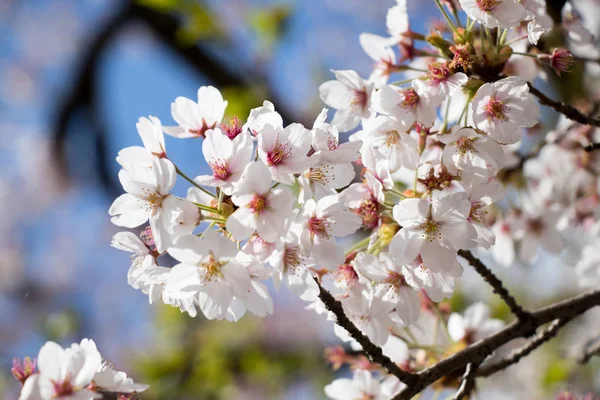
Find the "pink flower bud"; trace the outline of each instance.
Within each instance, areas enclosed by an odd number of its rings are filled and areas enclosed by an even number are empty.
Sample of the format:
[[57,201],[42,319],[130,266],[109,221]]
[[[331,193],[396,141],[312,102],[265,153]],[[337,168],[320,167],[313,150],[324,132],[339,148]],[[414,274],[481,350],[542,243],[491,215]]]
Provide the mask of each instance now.
[[575,61],[570,51],[560,48],[556,48],[551,55],[544,54],[539,56],[539,60],[551,66],[559,77],[562,72],[569,72],[570,67],[575,63]]

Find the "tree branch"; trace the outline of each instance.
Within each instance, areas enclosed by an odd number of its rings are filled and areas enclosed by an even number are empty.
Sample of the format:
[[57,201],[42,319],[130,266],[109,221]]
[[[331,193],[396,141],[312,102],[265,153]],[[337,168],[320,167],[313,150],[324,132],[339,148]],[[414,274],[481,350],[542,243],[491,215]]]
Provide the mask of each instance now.
[[600,336],[587,342],[582,351],[580,357],[579,355],[578,362],[581,364],[586,364],[591,358],[600,354]]
[[561,327],[569,321],[565,319],[559,319],[552,322],[548,327],[537,334],[523,346],[514,350],[507,356],[501,360],[492,364],[482,366],[478,371],[477,376],[482,377],[487,377],[492,375],[499,371],[519,362],[520,360],[528,355],[543,344],[555,337]]
[[595,150],[600,149],[600,143],[592,143],[589,145],[584,147],[584,150],[588,152],[590,152]]
[[461,384],[459,388],[453,397],[453,400],[461,400],[466,397],[468,397],[475,387],[476,375],[479,365],[480,364],[474,363],[468,363],[465,372],[462,378]]
[[395,376],[402,382],[408,385],[416,383],[417,377],[415,374],[405,371],[400,368],[388,357],[384,355],[380,347],[372,343],[368,337],[362,333],[346,315],[340,302],[333,297],[328,291],[321,286],[319,282],[315,279],[319,287],[319,297],[329,311],[333,313],[336,317],[336,323],[346,330],[354,340],[359,343],[371,362],[379,364],[387,370],[391,374]]
[[565,324],[586,311],[600,304],[600,289],[591,292],[585,293],[540,309],[531,313],[528,318],[515,321],[503,329],[488,337],[475,343],[461,351],[416,374],[416,383],[410,384],[392,399],[397,400],[408,400],[428,386],[444,376],[454,373],[470,363],[480,363],[501,346],[517,338],[524,337],[540,326],[558,319],[564,320]]
[[544,93],[537,89],[530,83],[528,83],[530,93],[537,97],[539,100],[540,104],[547,106],[566,116],[567,118],[585,125],[600,127],[600,119],[589,116],[586,115],[575,108],[563,102],[556,101],[548,97]]
[[493,288],[493,292],[500,296],[504,302],[508,305],[513,314],[514,314],[521,320],[528,319],[531,315],[520,306],[498,278],[482,262],[469,251],[465,250],[459,250],[457,255],[459,255],[469,262],[469,263],[484,279]]

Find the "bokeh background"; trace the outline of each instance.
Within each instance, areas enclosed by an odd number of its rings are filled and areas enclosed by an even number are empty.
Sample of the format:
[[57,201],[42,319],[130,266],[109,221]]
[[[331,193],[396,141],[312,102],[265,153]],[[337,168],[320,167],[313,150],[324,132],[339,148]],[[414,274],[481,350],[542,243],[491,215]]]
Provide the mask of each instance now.
[[[363,77],[369,74],[373,63],[362,51],[357,38],[361,32],[385,33],[385,14],[393,0],[142,0],[0,0],[0,398],[17,399],[19,386],[10,376],[11,358],[33,355],[47,339],[67,344],[88,336],[96,341],[103,355],[136,379],[151,385],[144,399],[324,399],[323,386],[336,377],[323,360],[323,347],[337,343],[330,324],[284,290],[276,295],[276,313],[262,320],[247,315],[237,324],[192,319],[163,304],[148,305],[147,297],[127,285],[128,256],[108,246],[116,228],[111,225],[106,210],[120,192],[115,157],[120,148],[140,144],[134,125],[140,116],[154,115],[171,126],[170,104],[178,95],[194,99],[199,85],[217,85],[229,102],[227,114],[245,119],[248,110],[269,99],[288,122],[295,121],[310,125],[322,107],[317,90],[320,83],[331,78],[330,69],[356,69]],[[506,398],[511,390],[536,390],[531,398],[551,398],[558,389],[573,387],[586,391],[600,388],[596,362],[582,369],[564,358],[570,338],[586,336],[575,325],[558,342],[518,366],[526,372],[507,389],[502,377],[489,387],[489,398]],[[539,265],[498,271],[527,304],[542,304],[575,291],[573,271],[543,257]],[[188,175],[196,176],[206,170],[199,141],[182,141],[167,137],[168,153]],[[452,302],[457,311],[473,300],[482,299],[493,304],[495,316],[507,317],[506,312],[477,277],[467,273]],[[432,1],[409,1],[412,29],[426,32],[439,16]],[[541,84],[557,96],[570,97],[554,82]],[[557,119],[550,114],[542,129],[549,130]],[[179,181],[176,191],[183,193],[186,187]],[[522,282],[535,283],[534,293]],[[592,314],[584,322],[597,321]]]

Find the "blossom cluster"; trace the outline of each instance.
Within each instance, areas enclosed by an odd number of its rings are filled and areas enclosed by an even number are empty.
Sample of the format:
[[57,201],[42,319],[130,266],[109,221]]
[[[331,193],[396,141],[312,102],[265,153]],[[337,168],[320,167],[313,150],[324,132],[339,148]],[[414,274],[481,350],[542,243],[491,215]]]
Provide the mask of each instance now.
[[66,349],[54,342],[48,342],[42,346],[36,359],[26,357],[22,361],[15,359],[13,362],[12,375],[23,384],[19,400],[73,399],[86,400],[101,398],[103,393],[112,393],[121,395],[120,399],[129,399],[137,393],[145,391],[149,385],[135,383],[123,372],[116,370],[112,364],[103,360],[93,340],[84,339],[79,343],[75,343]]
[[[341,303],[348,318],[391,359],[407,370],[418,370],[451,351],[457,351],[501,328],[503,321],[492,319],[485,304],[475,303],[461,315],[448,309],[446,302],[464,271],[456,252],[470,250],[485,253],[504,266],[535,261],[540,248],[558,255],[566,245],[568,235],[583,249],[573,261],[584,285],[599,284],[598,254],[597,185],[600,160],[583,149],[597,136],[596,130],[564,120],[537,145],[540,155],[524,156],[523,133],[537,129],[541,113],[527,82],[543,72],[544,63],[560,74],[566,72],[573,61],[570,51],[556,48],[551,54],[519,54],[526,38],[533,46],[554,26],[543,1],[435,0],[448,23],[425,35],[411,31],[406,1],[397,0],[386,16],[388,37],[364,33],[359,43],[375,65],[368,79],[351,70],[332,71],[335,78],[320,85],[319,96],[326,105],[310,127],[285,121],[270,101],[252,110],[246,118],[225,117],[228,104],[216,87],[200,86],[196,99],[179,97],[170,105],[175,126],[164,126],[157,117],[140,118],[136,128],[144,146],[127,147],[118,153],[119,179],[125,192],[110,207],[111,222],[119,227],[142,230],[118,232],[111,245],[132,254],[128,283],[148,295],[150,302],[162,301],[194,317],[200,312],[208,319],[237,321],[247,312],[263,317],[274,312],[274,303],[267,285],[270,279],[277,290],[284,286],[307,303],[307,307],[336,320],[318,297],[326,286]],[[324,391],[332,399],[390,398],[403,385],[360,357],[353,357],[338,349],[327,352],[333,365],[349,364],[357,368],[353,378],[333,381]],[[201,146],[208,173],[190,178],[168,155],[164,134]],[[592,41],[568,2],[562,24],[571,42],[583,47]],[[337,324],[334,332],[357,351],[361,347]],[[172,191],[178,178],[190,184],[186,194]],[[87,373],[86,380],[69,385],[84,389],[96,378]],[[83,342],[68,353],[83,352]],[[511,171],[521,173],[516,184]],[[168,267],[168,255],[177,262]]]

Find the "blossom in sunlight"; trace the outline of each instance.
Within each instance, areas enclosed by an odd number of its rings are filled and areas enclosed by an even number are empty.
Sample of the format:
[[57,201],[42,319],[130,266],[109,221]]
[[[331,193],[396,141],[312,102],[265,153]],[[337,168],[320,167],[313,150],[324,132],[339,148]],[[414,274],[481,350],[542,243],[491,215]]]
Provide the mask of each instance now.
[[198,89],[197,98],[197,102],[184,97],[177,97],[175,101],[171,104],[171,113],[178,126],[170,127],[165,127],[165,132],[172,136],[179,138],[204,137],[208,131],[216,128],[223,118],[226,107],[228,103],[223,98],[219,90],[211,86],[203,86]]
[[333,71],[337,80],[331,80],[324,83],[319,87],[319,93],[321,98],[326,105],[337,110],[331,123],[341,131],[349,131],[356,127],[362,119],[367,119],[374,115],[371,109],[371,98],[373,94],[374,84],[364,80],[354,71],[349,70],[345,71]]
[[70,347],[66,349],[53,342],[48,342],[40,349],[37,359],[38,373],[32,375],[25,380],[19,400],[79,399],[78,400],[101,398],[99,391],[122,393],[142,392],[147,389],[148,385],[136,384],[122,372],[116,370],[108,364],[104,362],[93,341],[89,339],[83,339],[80,344],[75,343]]
[[537,124],[539,119],[539,107],[530,97],[527,84],[523,79],[516,77],[508,77],[493,83],[487,83],[479,88],[472,103],[473,120],[478,129],[482,130],[493,140],[502,144],[513,144],[520,140],[521,136],[520,128],[531,127]]
[[459,0],[460,4],[467,15],[472,19],[484,25],[488,28],[509,28],[516,27],[522,21],[528,18],[527,12],[518,0]]

